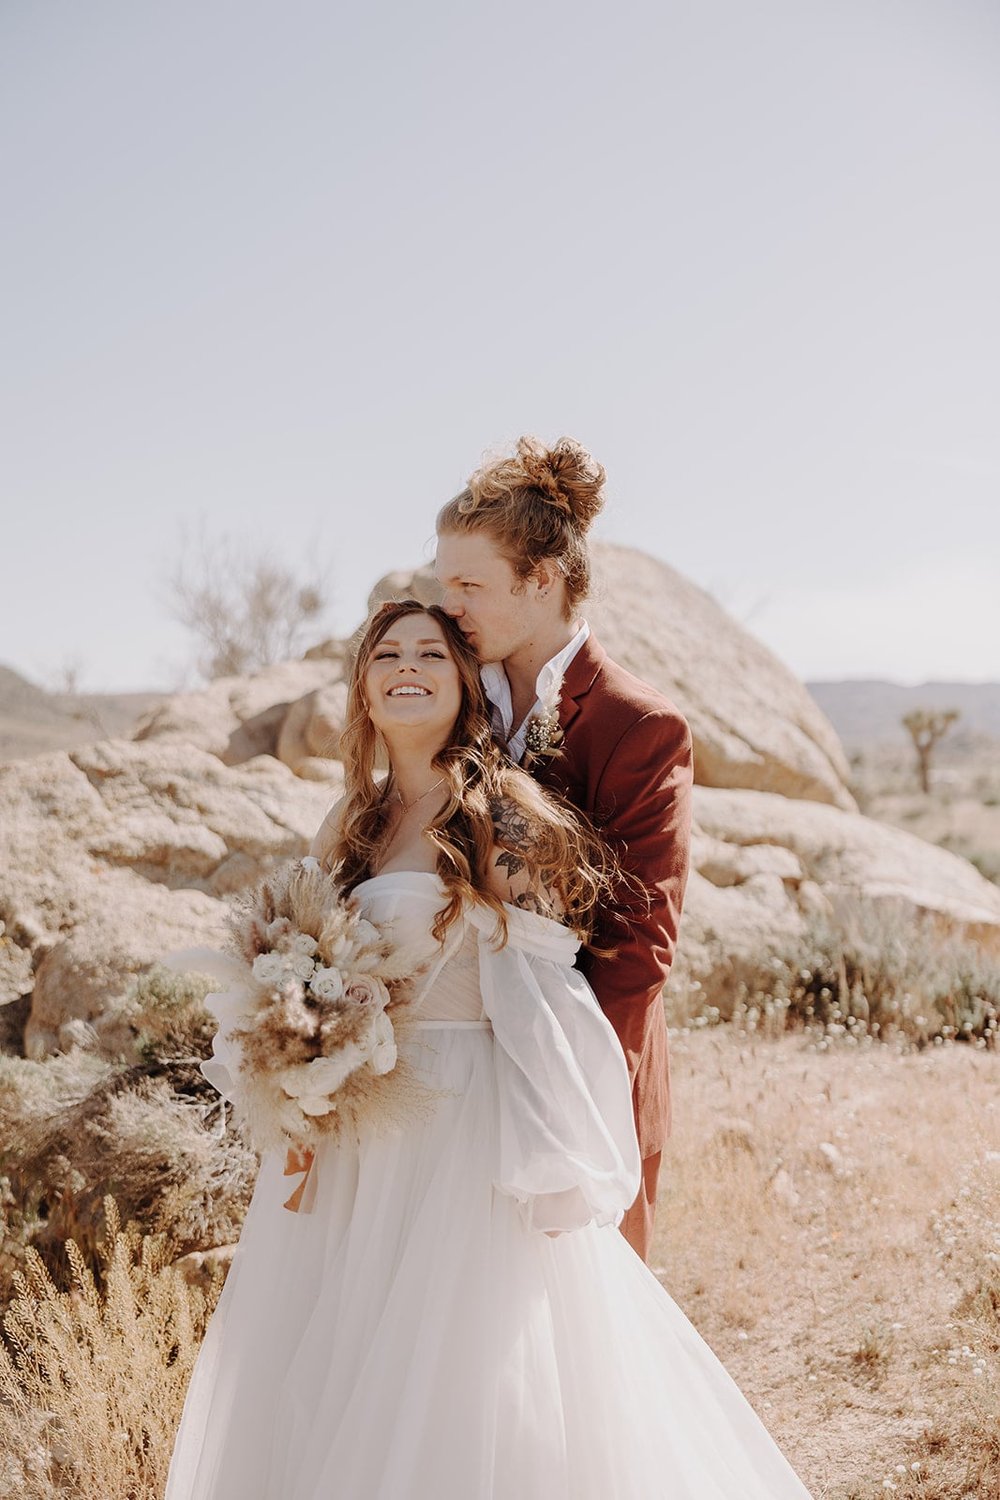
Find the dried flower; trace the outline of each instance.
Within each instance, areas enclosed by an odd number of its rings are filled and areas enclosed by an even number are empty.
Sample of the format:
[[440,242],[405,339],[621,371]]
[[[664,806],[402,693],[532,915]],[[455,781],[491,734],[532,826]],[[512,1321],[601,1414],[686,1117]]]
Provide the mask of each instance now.
[[246,970],[225,995],[208,997],[219,1022],[208,1075],[233,1103],[237,1121],[257,1150],[299,1147],[310,1150],[326,1135],[367,1127],[397,1129],[427,1107],[429,1092],[400,1059],[397,1032],[405,1027],[413,967],[376,924],[363,917],[355,903],[343,900],[333,879],[313,860],[295,863],[275,873],[245,900],[232,919],[235,951]]
[[553,678],[539,704],[538,710],[528,718],[524,751],[530,756],[551,756],[557,753],[564,736],[559,720],[559,708],[564,677],[560,674]]

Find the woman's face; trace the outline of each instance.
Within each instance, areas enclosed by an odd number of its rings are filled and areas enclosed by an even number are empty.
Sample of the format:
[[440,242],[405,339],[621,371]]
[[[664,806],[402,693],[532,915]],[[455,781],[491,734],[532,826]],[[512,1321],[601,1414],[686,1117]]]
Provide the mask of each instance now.
[[365,673],[364,686],[371,720],[390,745],[399,739],[438,737],[443,745],[461,709],[461,681],[458,667],[439,623],[424,613],[410,613],[393,621],[375,647]]

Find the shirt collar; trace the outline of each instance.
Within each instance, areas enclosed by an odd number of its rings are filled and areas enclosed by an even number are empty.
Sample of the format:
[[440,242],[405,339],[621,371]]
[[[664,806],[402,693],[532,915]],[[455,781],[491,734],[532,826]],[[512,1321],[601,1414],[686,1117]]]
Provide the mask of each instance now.
[[[562,680],[569,665],[591,634],[587,620],[582,620],[577,631],[564,648],[542,666],[536,679],[536,702],[528,715],[529,719]],[[509,741],[513,730],[513,711],[509,681],[501,662],[486,663],[480,668],[481,678],[486,696],[497,711],[504,738]]]

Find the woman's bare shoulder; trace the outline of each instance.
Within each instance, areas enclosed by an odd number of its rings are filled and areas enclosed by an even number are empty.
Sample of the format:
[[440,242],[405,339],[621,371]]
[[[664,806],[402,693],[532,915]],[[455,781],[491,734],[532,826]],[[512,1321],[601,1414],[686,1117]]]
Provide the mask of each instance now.
[[328,812],[314,837],[309,850],[310,856],[317,859],[325,868],[330,869],[330,857],[339,840],[342,812],[346,798],[341,798]]

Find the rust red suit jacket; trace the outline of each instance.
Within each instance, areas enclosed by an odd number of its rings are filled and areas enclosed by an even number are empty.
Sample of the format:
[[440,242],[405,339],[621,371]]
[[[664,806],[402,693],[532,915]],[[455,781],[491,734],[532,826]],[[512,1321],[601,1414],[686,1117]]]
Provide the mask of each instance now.
[[670,1130],[669,1066],[662,991],[673,959],[689,862],[693,749],[688,725],[674,703],[612,661],[591,634],[569,665],[563,683],[559,717],[564,733],[560,755],[536,759],[530,767],[537,779],[563,793],[613,846],[623,868],[636,879],[639,889],[623,884],[617,912],[596,936],[616,944],[616,956],[604,960],[584,951],[579,963],[623,1045],[633,1083],[633,1102],[641,1154],[650,1157],[662,1148]]

